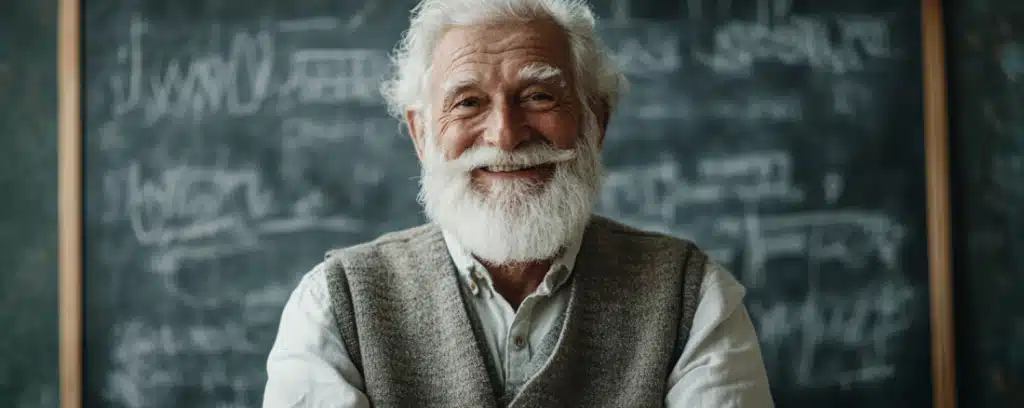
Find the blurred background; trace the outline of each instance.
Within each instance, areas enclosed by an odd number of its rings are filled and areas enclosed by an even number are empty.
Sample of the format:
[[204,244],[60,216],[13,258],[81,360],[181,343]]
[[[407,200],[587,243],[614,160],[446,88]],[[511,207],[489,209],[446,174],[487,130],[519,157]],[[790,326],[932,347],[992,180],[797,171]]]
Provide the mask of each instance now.
[[[425,221],[415,200],[418,163],[400,124],[387,116],[377,85],[390,70],[388,53],[406,27],[413,0],[352,1],[96,0],[81,5],[84,261],[84,407],[259,407],[265,378],[264,364],[283,305],[295,284],[330,248],[349,245]],[[749,288],[746,303],[757,327],[777,407],[933,407],[929,274],[926,219],[921,3],[903,0],[601,0],[592,2],[601,19],[600,33],[633,85],[611,121],[603,155],[607,172],[598,212],[626,223],[691,239],[730,269]],[[1017,0],[945,1],[950,136],[957,392],[960,407],[1024,407],[1024,3]],[[0,407],[56,407],[59,403],[57,364],[57,0],[10,0],[0,10]]]

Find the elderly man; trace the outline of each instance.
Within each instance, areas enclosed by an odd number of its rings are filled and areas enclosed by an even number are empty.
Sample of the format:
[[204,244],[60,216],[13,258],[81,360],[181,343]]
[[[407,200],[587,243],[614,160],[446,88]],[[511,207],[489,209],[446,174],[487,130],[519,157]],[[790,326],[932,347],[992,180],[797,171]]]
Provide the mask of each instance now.
[[754,329],[742,302],[743,286],[689,242],[628,227],[591,214],[600,186],[600,153],[609,118],[624,82],[596,38],[593,14],[583,2],[571,0],[426,0],[414,10],[411,25],[396,52],[397,74],[383,89],[393,114],[404,118],[422,165],[421,198],[430,224],[385,235],[371,242],[330,252],[325,260],[304,277],[285,306],[277,338],[269,357],[264,407],[552,407],[771,407],[772,401]]

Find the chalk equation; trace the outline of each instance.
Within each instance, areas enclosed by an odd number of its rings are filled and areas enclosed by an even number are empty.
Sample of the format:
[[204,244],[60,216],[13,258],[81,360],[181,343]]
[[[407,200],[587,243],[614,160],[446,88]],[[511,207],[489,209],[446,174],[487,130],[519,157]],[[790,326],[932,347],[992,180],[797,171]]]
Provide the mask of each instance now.
[[[107,374],[107,384],[102,394],[108,399],[128,407],[151,407],[155,401],[173,400],[182,389],[197,390],[214,406],[256,407],[266,381],[265,370],[266,354],[277,328],[278,318],[294,284],[284,283],[271,283],[247,290],[219,290],[202,293],[186,291],[172,280],[164,280],[165,290],[154,300],[190,313],[179,316],[197,316],[184,323],[137,317],[116,323],[112,329],[111,369]],[[220,320],[218,312],[237,309],[237,316]],[[207,269],[196,273],[214,273]]]
[[[152,407],[155,401],[174,400],[175,393],[184,388],[198,391],[214,407],[212,399],[217,401],[217,406],[252,408],[258,404],[258,395],[262,392],[266,379],[262,365],[265,353],[264,346],[255,344],[249,337],[252,330],[273,330],[273,326],[259,327],[247,327],[234,323],[180,327],[167,324],[153,324],[140,320],[132,320],[118,324],[114,330],[116,342],[112,351],[113,368],[107,375],[103,397],[122,406],[133,408]],[[250,364],[239,364],[234,362],[249,360]]]
[[756,17],[752,20],[733,19],[732,1],[687,0],[687,4],[690,20],[695,23],[707,18],[726,21],[716,27],[709,45],[693,52],[696,60],[720,74],[745,75],[750,73],[756,63],[767,63],[808,67],[823,73],[841,74],[869,70],[876,64],[881,64],[901,54],[891,43],[890,23],[885,17],[851,13],[833,16],[799,15],[792,12],[792,0],[757,0]]
[[791,157],[783,151],[765,151],[710,158],[701,158],[696,165],[696,177],[691,179],[684,175],[682,165],[672,157],[662,156],[654,159],[651,164],[610,170],[604,180],[600,203],[604,209],[617,214],[630,214],[636,218],[652,217],[670,225],[678,222],[679,210],[692,205],[717,205],[730,200],[738,200],[742,202],[760,202],[771,201],[798,203],[804,199],[804,192],[794,184]]
[[[682,56],[679,49],[679,35],[670,25],[666,25],[643,22],[634,22],[627,19],[619,19],[612,25],[600,27],[600,32],[611,54],[611,57],[624,74],[636,78],[653,77],[677,72],[682,64]],[[620,13],[625,11],[620,8]]]
[[[758,327],[767,363],[773,374],[783,373],[801,386],[814,387],[881,381],[894,376],[896,368],[887,359],[899,344],[899,338],[909,326],[918,295],[913,287],[902,281],[900,258],[909,231],[894,217],[879,211],[837,208],[806,211],[785,211],[806,202],[808,193],[794,182],[792,159],[787,152],[770,150],[698,158],[689,172],[678,160],[665,156],[644,165],[610,169],[599,206],[602,211],[631,225],[693,239],[713,258],[731,267],[750,292],[752,318]],[[839,172],[828,172],[820,179],[825,202],[839,202],[845,189],[844,178]],[[772,299],[758,294],[769,294],[772,281],[802,282],[805,292],[800,298]],[[856,279],[857,285],[838,293],[828,285],[838,276]],[[702,217],[711,207],[714,215]],[[764,207],[784,210],[761,211]]]
[[[328,214],[323,210],[324,199],[320,190],[310,187],[299,197],[277,194],[256,166],[230,168],[226,167],[175,164],[146,171],[141,163],[133,161],[123,168],[107,171],[103,177],[102,220],[106,223],[127,222],[137,242],[145,247],[156,247],[162,249],[152,258],[155,270],[173,270],[181,260],[212,258],[257,248],[261,237],[312,230],[350,232],[361,230],[364,223],[340,214]],[[366,183],[380,182],[375,178]]]
[[795,301],[777,301],[768,303],[757,300],[751,302],[749,309],[758,333],[764,359],[772,373],[783,373],[797,384],[808,387],[825,387],[838,385],[846,389],[855,383],[880,381],[894,376],[896,368],[889,360],[899,345],[899,338],[911,325],[915,313],[914,306],[918,296],[914,288],[899,280],[885,278],[867,282],[849,291],[831,294],[812,289],[805,297]]
[[[797,95],[784,95],[748,94],[729,99],[719,97],[704,99],[698,101],[657,84],[631,84],[631,90],[625,97],[625,102],[617,113],[644,120],[668,120],[712,119],[754,121],[769,123],[798,121],[804,117],[804,109],[802,99]],[[630,134],[637,137],[643,136]]]
[[[125,42],[117,47],[116,60],[107,84],[112,115],[118,117],[134,112],[141,112],[144,123],[151,125],[163,119],[198,121],[211,115],[246,116],[266,108],[285,109],[299,105],[347,103],[383,104],[377,89],[382,79],[389,71],[390,64],[386,50],[326,48],[292,50],[282,56],[275,36],[282,31],[313,30],[332,20],[321,21],[317,24],[284,22],[276,29],[244,30],[230,31],[216,24],[213,31],[228,31],[230,40],[226,46],[211,45],[207,48],[191,49],[184,55],[165,56],[158,52],[162,47],[157,35],[149,35],[151,27],[145,20],[134,16]],[[287,60],[282,68],[279,59]]]

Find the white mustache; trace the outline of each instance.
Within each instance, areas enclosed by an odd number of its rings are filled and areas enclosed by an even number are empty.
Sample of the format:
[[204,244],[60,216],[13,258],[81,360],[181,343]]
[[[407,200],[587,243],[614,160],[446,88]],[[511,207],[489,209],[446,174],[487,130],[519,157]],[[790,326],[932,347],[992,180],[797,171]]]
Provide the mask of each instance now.
[[496,147],[479,147],[466,150],[457,158],[446,162],[445,166],[452,170],[463,171],[467,172],[480,168],[492,166],[509,166],[526,167],[567,162],[576,158],[578,154],[578,149],[558,149],[548,144],[535,143],[511,152],[508,152]]

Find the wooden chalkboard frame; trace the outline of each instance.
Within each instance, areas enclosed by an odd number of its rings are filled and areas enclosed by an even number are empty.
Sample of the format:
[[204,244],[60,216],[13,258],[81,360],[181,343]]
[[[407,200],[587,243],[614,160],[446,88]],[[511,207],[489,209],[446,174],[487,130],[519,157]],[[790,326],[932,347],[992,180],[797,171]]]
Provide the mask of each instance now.
[[59,174],[58,178],[59,198],[59,352],[60,403],[63,408],[80,408],[82,403],[83,371],[82,363],[83,343],[83,290],[82,281],[83,249],[82,136],[81,107],[80,8],[80,0],[61,0],[58,17],[58,100]]
[[[83,228],[83,205],[81,91],[81,0],[61,0],[59,9],[58,72],[59,98],[58,118],[59,158],[59,348],[60,402],[61,408],[81,408],[83,393]],[[931,331],[933,398],[935,408],[954,408],[956,404],[952,271],[951,256],[948,139],[948,119],[945,59],[944,26],[941,0],[922,0],[922,12],[925,146]]]
[[948,117],[945,64],[944,25],[941,0],[922,0],[922,21],[924,100],[927,222],[929,265],[929,291],[931,318],[933,404],[935,408],[954,408],[956,404],[952,272],[951,267],[951,219],[949,189],[948,128]]

